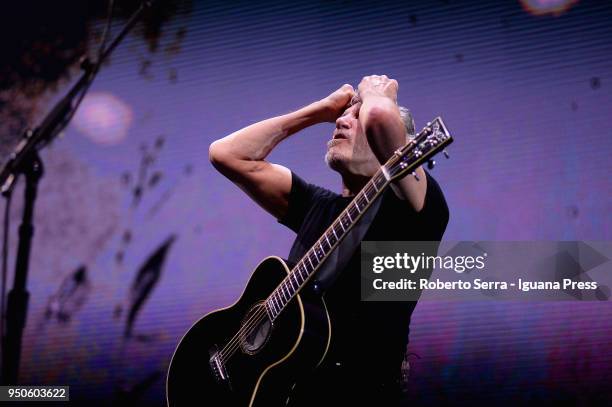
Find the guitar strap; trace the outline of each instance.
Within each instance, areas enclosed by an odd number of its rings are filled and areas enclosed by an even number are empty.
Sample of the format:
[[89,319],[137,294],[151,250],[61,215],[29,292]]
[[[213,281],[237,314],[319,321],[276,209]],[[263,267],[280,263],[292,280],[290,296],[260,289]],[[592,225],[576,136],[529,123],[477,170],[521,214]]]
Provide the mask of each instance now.
[[317,293],[325,292],[334,282],[353,256],[356,250],[360,250],[360,244],[378,212],[382,199],[383,193],[371,203],[369,208],[361,216],[338,245],[328,256],[313,277],[314,288]]

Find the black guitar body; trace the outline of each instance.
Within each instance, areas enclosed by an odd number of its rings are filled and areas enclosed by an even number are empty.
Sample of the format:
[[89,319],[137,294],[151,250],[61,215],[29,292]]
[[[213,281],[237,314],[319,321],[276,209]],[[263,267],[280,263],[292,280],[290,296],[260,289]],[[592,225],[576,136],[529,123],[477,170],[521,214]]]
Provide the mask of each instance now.
[[[230,307],[211,312],[194,324],[181,340],[170,363],[166,386],[167,401],[169,406],[283,406],[294,383],[304,374],[311,372],[323,359],[329,345],[331,331],[329,318],[322,298],[305,290],[298,293],[271,325],[262,303],[291,271],[282,259],[275,257],[268,257],[261,262],[252,275],[240,299]],[[240,330],[242,335],[235,336]]]

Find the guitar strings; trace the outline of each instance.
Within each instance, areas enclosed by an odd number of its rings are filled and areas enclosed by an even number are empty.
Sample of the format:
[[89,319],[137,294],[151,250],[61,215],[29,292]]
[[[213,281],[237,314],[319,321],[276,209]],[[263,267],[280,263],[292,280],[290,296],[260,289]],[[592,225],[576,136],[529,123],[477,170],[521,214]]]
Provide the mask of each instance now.
[[[234,336],[223,349],[219,352],[224,361],[228,360],[239,346],[241,342],[244,338],[243,334],[248,333],[245,331],[249,331],[260,322],[261,322],[266,314],[265,309],[260,309],[253,313],[253,314]],[[365,193],[377,192],[379,191],[374,185],[367,185],[364,189]],[[287,275],[279,285],[284,284],[288,277]],[[380,174],[379,171],[373,178]],[[291,297],[287,303],[293,299]]]
[[[260,323],[264,318],[266,314],[265,309],[260,309],[254,312],[254,313],[230,340],[219,353],[220,359],[222,363],[226,363],[240,346],[240,343],[245,339],[245,334],[250,333],[252,329]],[[387,164],[395,165],[399,160],[399,156],[393,155]],[[366,188],[372,188],[370,185]]]
[[[240,342],[244,341],[246,333],[251,333],[252,329],[262,321],[267,314],[264,307],[254,312],[252,316],[242,325],[238,331],[219,352],[219,355],[221,363],[225,364],[240,346]],[[389,164],[394,165],[400,160],[400,156],[394,154],[385,165]],[[373,187],[369,185],[365,187],[370,189]],[[289,303],[293,298],[292,296],[287,303]],[[284,283],[286,277],[279,285]],[[413,155],[411,151],[408,155]],[[379,174],[378,172],[373,178]],[[370,193],[371,191],[365,191]]]
[[[225,362],[231,357],[240,346],[240,342],[244,340],[244,335],[250,333],[251,329],[253,328],[262,321],[267,313],[265,311],[265,307],[254,312],[253,314],[224,347],[219,353],[222,361]],[[369,185],[364,189],[367,193],[374,192],[378,192],[377,188]],[[286,277],[279,285],[283,284],[288,277]],[[292,300],[291,297],[288,302]]]

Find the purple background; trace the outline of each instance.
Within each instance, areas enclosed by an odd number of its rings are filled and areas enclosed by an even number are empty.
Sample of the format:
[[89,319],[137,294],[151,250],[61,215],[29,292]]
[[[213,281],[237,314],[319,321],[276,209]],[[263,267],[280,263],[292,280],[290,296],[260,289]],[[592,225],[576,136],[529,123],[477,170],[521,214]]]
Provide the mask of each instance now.
[[[253,268],[267,255],[286,256],[294,236],[213,169],[206,158],[210,142],[257,120],[284,113],[323,97],[346,82],[356,86],[365,74],[385,74],[400,81],[399,101],[413,111],[418,129],[440,114],[456,139],[446,159],[432,172],[445,192],[451,214],[445,240],[611,240],[610,159],[612,140],[609,117],[612,106],[612,7],[606,2],[582,1],[559,16],[533,16],[514,1],[482,2],[437,1],[408,3],[378,2],[237,3],[197,2],[191,16],[175,20],[168,28],[159,53],[152,58],[141,43],[129,36],[98,76],[89,96],[109,93],[125,103],[133,117],[125,138],[112,146],[93,141],[74,125],[42,155],[47,168],[39,196],[29,286],[32,296],[25,335],[21,376],[22,383],[70,385],[73,399],[110,402],[119,386],[129,390],[149,378],[133,404],[163,404],[165,371],[178,340],[196,319],[209,311],[232,303],[242,290]],[[452,400],[524,402],[555,399],[593,402],[611,396],[606,382],[612,372],[612,308],[609,303],[453,303],[421,302],[413,315],[410,347],[412,367],[411,397],[426,404]],[[269,160],[288,166],[309,181],[338,191],[341,181],[322,161],[333,126],[321,123],[280,144]],[[129,287],[142,263],[171,233],[178,236],[167,257],[158,282],[137,318],[133,332],[141,338],[122,341]],[[90,286],[84,304],[64,323],[44,317],[49,298],[80,264],[86,265]],[[140,204],[132,205],[143,148],[157,153],[149,168]],[[16,229],[21,211],[21,188],[17,189],[13,207],[11,253],[16,253]],[[179,51],[174,44],[175,32],[189,28]],[[159,136],[166,140],[156,151],[154,145]],[[150,177],[157,172],[158,182],[149,187]],[[122,303],[124,312],[118,317],[113,311]],[[126,244],[122,239],[127,229],[132,236]]]

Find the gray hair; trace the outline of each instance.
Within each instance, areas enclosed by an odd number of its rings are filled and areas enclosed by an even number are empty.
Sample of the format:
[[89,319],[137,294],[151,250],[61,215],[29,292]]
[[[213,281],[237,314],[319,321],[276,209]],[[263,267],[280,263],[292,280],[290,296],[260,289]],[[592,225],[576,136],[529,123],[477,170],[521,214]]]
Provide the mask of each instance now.
[[400,116],[404,124],[407,134],[409,138],[413,138],[415,135],[415,126],[414,119],[410,111],[410,110],[403,106],[398,106],[400,114]]

